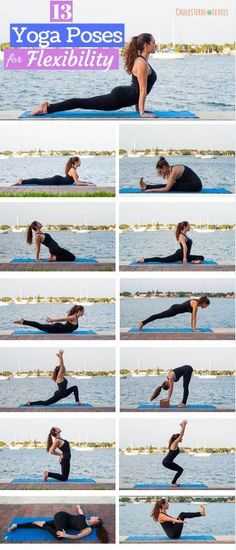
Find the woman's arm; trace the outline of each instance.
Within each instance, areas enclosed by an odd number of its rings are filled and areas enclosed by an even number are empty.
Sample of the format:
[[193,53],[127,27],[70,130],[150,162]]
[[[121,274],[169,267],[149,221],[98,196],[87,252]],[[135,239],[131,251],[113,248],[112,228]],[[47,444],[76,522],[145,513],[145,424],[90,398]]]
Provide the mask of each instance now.
[[180,426],[181,428],[179,437],[175,439],[176,440],[172,443],[171,448],[174,448],[171,450],[175,450],[180,442],[182,442],[186,427],[187,421],[184,421],[180,423]]
[[63,352],[61,351],[60,350],[58,354],[57,354],[59,361],[59,369],[56,381],[61,382],[65,373],[65,368],[63,358]]
[[56,439],[50,448],[49,451],[50,454],[61,457],[63,453],[61,452],[57,452],[56,449],[59,448],[60,448],[60,441]]
[[35,245],[36,259],[38,262],[39,258],[41,245],[41,238],[40,234],[37,234],[35,237]]
[[147,189],[146,192],[169,192],[173,186],[176,180],[176,176],[179,175],[178,172],[178,168],[173,168],[165,186],[163,188],[157,189]]
[[80,505],[76,505],[76,507],[78,514],[80,514],[85,515],[83,510]]
[[196,330],[197,316],[198,306],[198,302],[195,300],[193,300],[191,305],[192,305],[191,323],[191,327],[194,332]]
[[55,318],[47,317],[46,319],[48,323],[61,322],[72,321],[70,320],[75,318],[72,316],[66,316],[68,317],[60,318]]
[[178,242],[182,245],[183,249],[183,263],[187,263],[187,248],[186,241],[183,235],[179,235],[179,237]]
[[157,117],[153,114],[145,112],[145,103],[147,95],[147,83],[148,77],[149,67],[147,62],[139,58],[136,62],[136,67],[137,71],[135,76],[137,77],[139,85],[139,95],[138,110],[141,116],[144,117],[155,118]]
[[177,523],[185,523],[182,520],[169,516],[162,512],[160,512],[158,519],[158,520],[160,523],[164,522],[168,522],[176,524]]
[[170,377],[168,378],[170,385],[170,386],[168,390],[168,399],[169,401],[173,393],[174,386],[174,382],[172,378]]
[[83,538],[89,535],[92,531],[93,530],[89,527],[80,531],[78,534],[74,535],[68,534],[65,530],[57,531],[57,536],[61,538],[66,538],[71,540],[75,540]]

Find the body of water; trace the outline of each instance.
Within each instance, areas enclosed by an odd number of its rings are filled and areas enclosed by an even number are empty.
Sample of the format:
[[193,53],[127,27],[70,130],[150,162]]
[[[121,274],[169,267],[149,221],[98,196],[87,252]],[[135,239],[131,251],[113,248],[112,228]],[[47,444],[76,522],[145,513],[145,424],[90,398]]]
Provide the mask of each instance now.
[[[188,299],[187,297],[177,298],[155,298],[125,298],[121,300],[121,327],[136,327],[139,320],[143,320],[154,314],[167,310],[172,305],[182,303]],[[234,328],[234,313],[235,303],[234,299],[222,298],[210,298],[211,302],[209,308],[198,310],[197,327],[222,328]],[[146,327],[168,327],[184,328],[191,326],[191,314],[186,313],[178,315],[174,317],[156,320]],[[152,290],[152,284],[149,289]],[[202,293],[205,291],[203,287]],[[224,313],[222,316],[222,310]]]
[[[147,109],[171,110],[210,111],[234,111],[234,73],[235,69],[233,56],[188,56],[181,60],[156,60],[150,57],[150,62],[157,74],[157,81],[148,97],[147,104]],[[121,60],[121,68],[117,71],[100,72],[96,71],[40,71],[4,71],[2,61],[0,76],[0,97],[1,109],[10,109],[25,110],[37,106],[40,102],[47,100],[52,103],[75,97],[89,97],[110,92],[112,88],[118,85],[126,85],[131,83],[131,77],[125,73]]]
[[[60,231],[44,230],[48,233],[57,241],[60,246],[74,253],[76,257],[89,257],[91,256],[97,260],[104,259],[115,259],[115,231],[92,231],[88,233],[78,233],[67,230],[65,231]],[[10,258],[19,257],[30,258],[35,257],[35,249],[34,242],[32,246],[27,245],[26,240],[26,232],[10,232],[7,234],[0,234],[0,261]],[[42,244],[40,252],[40,258],[45,259],[49,257],[49,250]]]
[[[64,317],[73,305],[71,304],[43,303],[41,304],[25,304],[21,305],[11,304],[5,307],[1,308],[0,329],[3,330],[22,328],[22,326],[13,324],[13,321],[21,318],[46,323],[46,317]],[[95,303],[91,306],[85,307],[85,314],[79,321],[79,328],[81,329],[99,331],[111,331],[115,329],[115,304],[105,303]],[[70,293],[68,287],[68,295]]]
[[[1,479],[9,479],[17,477],[25,477],[36,478],[41,476],[45,470],[47,470],[60,473],[60,465],[57,457],[46,452],[46,449],[25,449],[21,448],[17,450],[2,449],[0,453],[1,463],[0,473]],[[113,480],[115,477],[115,449],[101,449],[90,451],[76,451],[72,449],[71,467],[70,474],[71,478],[76,477],[80,478],[87,477],[91,477],[99,481],[99,479],[106,479]]]
[[[202,518],[187,519],[183,529],[183,535],[199,534],[226,535],[234,535],[235,531],[234,523],[235,505],[231,503],[224,502],[222,503],[206,502],[206,516]],[[134,504],[132,503],[120,504],[120,536],[145,535],[164,535],[165,533],[160,524],[154,522],[150,515],[155,504],[146,503]],[[167,513],[173,517],[177,517],[182,512],[192,512],[199,511],[199,503],[195,502],[189,503],[184,502],[180,503],[171,503]]]
[[[233,454],[214,454],[208,457],[198,457],[194,455],[190,455],[181,452],[174,461],[185,470],[177,482],[182,483],[196,483],[215,484],[219,485],[226,484],[234,484],[234,480],[235,458]],[[162,464],[165,454],[161,455],[129,455],[120,454],[120,484],[130,484],[134,485],[138,483],[171,483],[175,473],[165,468]],[[147,445],[150,443],[147,440]]]
[[[206,404],[210,403],[217,404],[234,406],[235,398],[235,380],[233,376],[220,376],[214,379],[205,379],[192,376],[190,386],[190,391],[188,401],[191,404]],[[121,404],[122,407],[132,406],[136,406],[140,403],[149,402],[150,397],[156,387],[162,384],[167,378],[163,376],[153,376],[135,377],[129,376],[126,378],[120,380]],[[172,404],[177,404],[182,401],[183,391],[183,383],[181,378],[179,382],[174,384],[174,392],[171,401]],[[162,395],[166,395],[165,391]]]
[[[1,169],[0,176],[0,182],[1,186],[9,186],[16,182],[19,178],[25,179],[34,178],[40,178],[51,177],[58,174],[64,176],[64,168],[69,157],[10,157],[6,159],[0,159],[0,165]],[[79,177],[81,180],[93,182],[98,186],[102,186],[115,185],[115,157],[98,156],[100,157],[86,158],[81,157],[81,166],[78,172]]]
[[[127,231],[120,235],[120,261],[126,261],[136,259],[143,257],[167,256],[171,254],[180,247],[178,244],[175,237],[174,231],[162,230],[152,232],[148,231],[140,232]],[[234,231],[216,231],[213,233],[203,233],[195,231],[191,231],[190,237],[193,241],[192,254],[202,255],[206,258],[210,258],[216,261],[229,260],[234,261],[235,236]]]
[[[235,189],[234,179],[235,161],[234,157],[218,157],[215,159],[206,159],[196,158],[192,156],[173,156],[166,157],[171,166],[176,165],[185,165],[193,169],[200,178],[204,188],[213,188],[222,187],[234,193]],[[140,177],[144,177],[144,182],[150,184],[165,184],[166,180],[157,176],[156,171],[156,164],[159,157],[150,157],[142,156],[140,157],[124,157],[120,159],[120,187],[135,187],[139,186]]]
[[[19,404],[24,403],[28,401],[45,400],[51,397],[57,388],[56,384],[49,378],[42,378],[25,378],[21,379],[17,378],[13,378],[9,380],[0,380],[0,406],[5,407],[18,407]],[[78,387],[81,402],[89,402],[94,405],[102,405],[106,404],[111,406],[115,406],[115,377],[95,377],[88,379],[77,379],[66,376],[68,383],[68,388],[74,385]],[[72,395],[59,402],[62,404],[66,402],[74,403],[74,396]]]

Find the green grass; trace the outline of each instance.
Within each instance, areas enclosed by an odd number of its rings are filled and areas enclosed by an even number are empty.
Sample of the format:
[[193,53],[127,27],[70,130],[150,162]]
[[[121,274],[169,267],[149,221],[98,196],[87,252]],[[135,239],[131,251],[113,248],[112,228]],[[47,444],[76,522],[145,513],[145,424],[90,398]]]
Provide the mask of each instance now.
[[93,197],[98,198],[111,197],[115,197],[115,192],[98,191],[94,193],[80,193],[82,194],[74,193],[56,193],[58,194],[43,193],[31,192],[18,194],[12,193],[0,193],[0,197],[3,198],[9,197],[11,198],[15,197],[20,198],[28,198],[48,198],[52,197],[61,198],[77,198],[83,197],[88,198]]

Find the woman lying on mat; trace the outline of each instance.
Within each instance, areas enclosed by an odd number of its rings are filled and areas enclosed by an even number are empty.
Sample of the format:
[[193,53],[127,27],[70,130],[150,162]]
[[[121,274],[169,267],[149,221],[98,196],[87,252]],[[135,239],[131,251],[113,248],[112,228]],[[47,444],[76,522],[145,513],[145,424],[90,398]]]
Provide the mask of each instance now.
[[182,192],[189,193],[200,192],[202,188],[202,183],[199,177],[192,169],[187,166],[179,164],[178,165],[170,166],[168,162],[164,157],[160,157],[156,165],[157,175],[167,180],[166,184],[160,184],[150,185],[145,183],[143,178],[140,179],[140,187],[143,192]]
[[191,379],[193,371],[193,367],[189,365],[183,365],[172,370],[168,373],[167,378],[160,386],[156,388],[149,400],[152,401],[158,397],[162,390],[168,391],[167,399],[163,400],[163,403],[165,400],[167,408],[169,406],[170,400],[174,390],[174,384],[178,382],[182,377],[183,381],[183,395],[182,402],[177,407],[185,407],[188,399],[189,391],[189,386]]
[[69,311],[67,316],[63,318],[52,318],[48,317],[46,320],[48,324],[44,324],[34,321],[30,321],[22,319],[17,320],[12,323],[18,324],[32,327],[45,332],[54,334],[72,333],[78,329],[78,319],[84,315],[84,307],[81,305],[74,305]]
[[155,39],[150,33],[144,33],[133,37],[126,47],[124,54],[126,72],[133,77],[130,85],[120,86],[115,87],[110,93],[89,98],[75,98],[52,104],[46,101],[40,105],[41,106],[30,114],[35,115],[40,115],[75,109],[86,109],[104,111],[115,111],[130,106],[135,106],[141,117],[155,118],[157,116],[145,110],[146,97],[151,91],[155,83],[157,77],[155,72],[148,62],[149,55],[155,53],[156,49]]
[[[55,538],[59,540],[63,539],[76,540],[86,537],[91,534],[93,528],[96,529],[96,535],[101,543],[108,543],[108,533],[104,527],[102,518],[95,516],[86,516],[80,505],[76,505],[77,514],[71,514],[64,511],[56,512],[52,521],[40,521],[28,522],[16,524],[12,524],[8,531],[12,532],[16,529],[35,528],[39,528],[47,531]],[[78,531],[78,534],[71,535],[66,531],[73,530]]]
[[205,507],[202,505],[199,506],[199,512],[181,512],[176,519],[166,513],[169,508],[169,502],[163,498],[158,500],[155,504],[153,509],[151,515],[154,521],[160,523],[166,534],[168,538],[173,539],[179,539],[182,533],[185,521],[185,519],[190,519],[200,517],[202,517],[206,515]]
[[199,298],[193,298],[182,303],[172,305],[169,309],[162,312],[158,314],[155,314],[144,320],[138,323],[138,328],[141,330],[145,325],[154,321],[158,319],[170,318],[180,314],[187,313],[191,313],[191,327],[193,331],[197,331],[196,325],[197,321],[197,315],[199,307],[203,309],[207,308],[210,304],[210,300],[207,296],[203,296]]
[[78,175],[77,170],[81,165],[81,159],[77,156],[73,156],[75,157],[70,157],[65,166],[65,176],[57,175],[50,177],[39,179],[40,178],[22,179],[17,180],[16,184],[19,185],[36,185],[34,184],[41,185],[70,185],[74,183],[77,185],[84,185],[82,186],[92,185],[94,186],[95,184],[91,182],[80,180]]
[[39,221],[34,221],[27,227],[27,233],[26,238],[27,244],[31,245],[33,241],[33,232],[35,232],[36,261],[40,261],[40,253],[41,245],[44,245],[49,250],[50,254],[48,261],[72,262],[76,259],[75,255],[65,249],[60,247],[57,242],[53,239],[49,233],[42,232],[43,225]]

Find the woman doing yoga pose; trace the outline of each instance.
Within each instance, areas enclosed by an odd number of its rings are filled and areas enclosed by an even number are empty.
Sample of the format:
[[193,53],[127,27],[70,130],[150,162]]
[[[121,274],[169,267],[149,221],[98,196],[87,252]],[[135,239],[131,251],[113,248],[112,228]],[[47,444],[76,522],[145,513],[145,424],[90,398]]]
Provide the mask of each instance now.
[[130,86],[116,86],[110,93],[89,98],[75,98],[52,104],[46,101],[40,105],[41,106],[30,114],[35,115],[51,114],[60,111],[71,110],[80,108],[85,109],[105,111],[114,111],[126,107],[135,105],[138,112],[143,117],[155,118],[155,114],[145,111],[145,106],[146,98],[155,83],[157,77],[154,70],[148,63],[149,55],[154,53],[156,49],[155,39],[150,33],[143,33],[133,37],[126,47],[124,55],[126,72],[133,77]]
[[52,375],[52,380],[57,384],[58,388],[52,397],[46,400],[33,401],[29,401],[25,404],[28,406],[48,406],[57,402],[67,397],[73,392],[76,404],[80,404],[79,396],[78,387],[75,385],[67,389],[68,381],[65,377],[65,373],[66,371],[63,359],[64,350],[60,350],[56,355],[57,355],[59,362],[59,366],[56,366]]
[[166,406],[168,406],[172,395],[174,390],[174,384],[180,380],[180,378],[183,378],[183,395],[182,402],[177,407],[185,407],[188,399],[189,391],[189,386],[191,379],[193,371],[192,366],[188,365],[184,365],[174,369],[169,372],[167,376],[167,380],[163,382],[161,386],[157,387],[153,393],[150,399],[151,402],[158,397],[162,389],[169,392],[166,401]]
[[157,257],[145,258],[143,257],[138,260],[139,263],[157,262],[166,263],[170,263],[181,262],[184,264],[188,263],[199,264],[204,261],[204,256],[198,255],[192,255],[191,252],[192,244],[192,240],[186,235],[191,229],[190,225],[188,221],[184,221],[177,224],[175,233],[177,242],[179,243],[180,247],[174,254],[165,257],[155,256]]
[[36,321],[32,321],[21,319],[15,321],[12,323],[17,324],[24,325],[32,327],[47,333],[55,334],[62,334],[71,333],[78,329],[78,319],[84,315],[84,307],[80,305],[74,305],[69,311],[67,316],[63,318],[52,318],[48,317],[46,320],[48,324],[40,323]]
[[56,175],[52,177],[43,178],[39,179],[40,178],[21,179],[17,180],[16,185],[34,185],[36,184],[41,185],[70,185],[74,183],[77,185],[95,185],[91,182],[87,182],[79,179],[78,172],[77,174],[77,169],[81,166],[81,162],[79,156],[73,156],[75,157],[70,157],[65,166],[65,175],[64,177],[60,175]]
[[190,168],[184,165],[180,165],[170,166],[164,157],[160,157],[160,158],[156,165],[156,168],[158,175],[167,180],[166,184],[160,184],[152,185],[146,184],[142,177],[139,181],[142,192],[185,192],[189,193],[201,191],[202,187],[202,183],[198,175]]
[[44,481],[47,481],[49,477],[55,479],[59,481],[67,481],[69,476],[71,455],[70,446],[68,441],[60,437],[61,432],[60,428],[55,427],[51,428],[51,429],[47,439],[47,451],[51,454],[59,457],[59,462],[61,466],[61,474],[56,473],[48,471],[44,471]]
[[187,313],[191,313],[191,328],[194,332],[198,330],[196,327],[198,308],[204,309],[210,305],[210,301],[207,296],[203,296],[198,299],[196,298],[191,299],[179,304],[172,305],[169,309],[162,312],[158,314],[154,314],[145,320],[138,323],[138,328],[141,330],[143,326],[158,319],[168,318],[173,317],[180,314]]
[[166,513],[169,508],[169,504],[166,499],[162,498],[156,502],[152,511],[151,516],[155,522],[159,522],[166,534],[168,538],[173,539],[179,539],[182,533],[185,521],[185,519],[190,519],[200,517],[204,517],[206,514],[205,507],[202,505],[199,506],[199,512],[194,513],[192,512],[181,512],[176,519]]
[[28,226],[26,240],[27,244],[31,245],[33,241],[33,230],[35,233],[36,257],[36,261],[40,261],[40,249],[42,244],[49,249],[50,255],[48,261],[62,261],[71,262],[76,259],[75,255],[65,249],[60,247],[56,241],[51,237],[49,233],[42,232],[42,227],[43,227],[41,223],[37,221],[34,221]]
[[180,452],[178,445],[182,441],[187,423],[185,420],[180,423],[180,427],[181,429],[179,434],[173,434],[170,439],[168,447],[169,447],[169,451],[167,455],[163,460],[162,463],[164,467],[170,470],[175,471],[177,472],[174,477],[171,483],[172,486],[177,486],[181,485],[177,483],[178,478],[180,477],[183,472],[184,471],[182,467],[175,463],[174,460]]
[[[108,543],[109,538],[106,530],[103,525],[103,521],[101,517],[95,516],[86,516],[80,505],[76,505],[77,514],[71,514],[65,511],[60,511],[55,514],[52,521],[37,521],[12,524],[8,531],[12,532],[16,529],[27,529],[25,528],[35,529],[39,528],[47,531],[55,538],[59,540],[63,539],[74,540],[78,540],[91,535],[92,529],[96,529],[96,535],[101,543]],[[69,534],[69,530],[79,531],[77,534]]]

